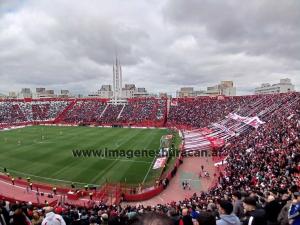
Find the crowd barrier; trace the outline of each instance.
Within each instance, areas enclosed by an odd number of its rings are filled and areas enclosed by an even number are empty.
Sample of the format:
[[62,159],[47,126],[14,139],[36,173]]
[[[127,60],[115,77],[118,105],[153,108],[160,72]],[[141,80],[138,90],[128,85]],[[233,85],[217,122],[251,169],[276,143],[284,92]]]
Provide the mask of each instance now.
[[161,193],[164,189],[162,185],[159,186],[155,188],[145,192],[136,194],[124,194],[124,200],[127,201],[142,201],[150,199],[157,195]]

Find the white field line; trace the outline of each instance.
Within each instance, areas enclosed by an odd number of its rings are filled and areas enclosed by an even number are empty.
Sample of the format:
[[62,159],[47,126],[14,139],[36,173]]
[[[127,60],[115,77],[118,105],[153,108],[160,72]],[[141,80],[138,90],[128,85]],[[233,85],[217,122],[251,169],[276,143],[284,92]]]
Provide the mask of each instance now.
[[155,156],[151,163],[147,173],[146,174],[142,182],[143,185],[144,183],[145,182],[148,175],[152,168],[152,164],[153,166],[155,159],[156,161],[156,157]]
[[[83,185],[85,185],[88,183],[76,182],[67,180],[51,178],[40,176],[32,174],[26,173],[11,169],[9,169],[9,170],[18,174],[21,174],[26,176],[40,178],[46,180],[52,181],[56,181],[64,183],[71,183]],[[137,163],[141,163],[150,164],[151,162],[150,168],[152,168],[151,166],[153,162],[145,161],[126,160],[117,159],[100,158],[104,160],[116,161],[127,162]],[[100,186],[97,184],[89,184],[87,185]]]

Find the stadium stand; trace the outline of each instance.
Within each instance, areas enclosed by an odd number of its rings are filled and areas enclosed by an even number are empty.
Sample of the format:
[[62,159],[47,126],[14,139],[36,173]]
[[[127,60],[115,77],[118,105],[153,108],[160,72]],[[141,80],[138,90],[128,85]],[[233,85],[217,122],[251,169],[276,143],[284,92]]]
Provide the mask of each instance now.
[[245,96],[241,97],[239,96],[237,97],[228,97],[220,99],[216,98],[207,97],[189,98],[183,98],[173,99],[170,107],[170,111],[168,117],[168,124],[171,126],[178,126],[182,125],[183,128],[190,127],[207,127],[210,123],[219,121],[231,112],[239,108],[249,104],[259,98],[259,96]]
[[[60,122],[70,123],[91,122],[102,124],[127,123],[143,123],[147,121],[163,121],[168,126],[191,129],[191,134],[198,132],[197,128],[205,128],[223,135],[218,137],[226,142],[220,147],[215,149],[222,160],[223,169],[218,174],[216,184],[207,192],[196,193],[191,196],[176,202],[172,201],[152,206],[141,205],[111,204],[104,202],[93,202],[89,205],[78,207],[64,203],[57,203],[54,207],[54,212],[61,215],[67,225],[80,224],[84,225],[93,224],[147,224],[142,222],[152,217],[158,220],[156,224],[178,224],[182,225],[199,224],[230,224],[257,225],[276,225],[299,224],[300,220],[299,210],[300,206],[299,180],[300,164],[300,93],[295,93],[284,94],[221,98],[194,98],[172,99],[169,112],[167,116],[167,100],[143,99],[129,101],[128,105],[107,105],[107,102],[98,100],[73,100],[73,106],[64,112],[64,108],[69,106],[70,102],[58,102],[57,100],[31,103],[17,100],[6,100],[0,102],[0,122],[2,126],[12,125],[24,122],[43,121],[54,121],[56,117],[60,117]],[[28,202],[22,203],[3,201],[0,207],[0,224],[16,224],[20,225],[41,224],[45,216],[49,218],[51,209],[47,208],[42,211],[42,206],[34,205]],[[239,119],[250,118],[259,117],[263,122],[259,124],[247,123]]]

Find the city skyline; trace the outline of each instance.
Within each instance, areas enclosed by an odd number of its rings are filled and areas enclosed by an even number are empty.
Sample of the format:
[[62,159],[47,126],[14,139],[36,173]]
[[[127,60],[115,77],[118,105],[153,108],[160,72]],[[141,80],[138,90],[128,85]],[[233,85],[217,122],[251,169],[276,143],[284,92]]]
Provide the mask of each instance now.
[[237,95],[250,94],[262,83],[275,83],[284,78],[290,78],[295,85],[295,89],[299,91],[300,85],[299,73],[300,65],[298,54],[300,50],[298,39],[300,32],[300,1],[279,2],[271,1],[253,1],[249,2],[231,1],[218,2],[201,0],[197,1],[169,0],[134,1],[126,2],[114,0],[109,2],[99,1],[18,0],[0,1],[0,93],[7,94],[25,87],[43,87],[56,90],[65,89],[86,95],[97,90],[104,84],[112,84],[112,65],[117,51],[122,64],[124,78],[123,83],[133,83],[155,93],[161,92],[174,93],[181,87],[194,87],[200,90],[216,84],[223,80],[233,80],[237,89]]
[[[233,81],[220,81],[219,83],[215,83],[214,85],[203,88],[199,88],[195,86],[183,86],[179,88],[174,92],[171,93],[167,92],[152,92],[150,89],[149,91],[144,87],[139,87],[134,83],[126,83],[122,85],[120,91],[123,93],[118,97],[123,98],[131,98],[136,97],[135,95],[141,95],[141,97],[159,97],[160,95],[164,96],[177,97],[185,97],[208,96],[215,96],[219,95],[232,96],[240,96],[236,92],[237,87]],[[71,90],[65,89],[48,89],[46,86],[42,87],[24,87],[20,90],[14,90],[10,91],[6,97],[14,97],[23,98],[22,92],[24,91],[28,94],[27,98],[31,96],[32,98],[49,97],[92,97],[109,98],[113,99],[115,91],[112,82],[107,84],[102,84],[100,88],[97,90],[90,91],[88,95],[78,94]],[[292,92],[297,91],[293,82],[288,78],[284,78],[279,80],[279,82],[271,83],[262,83],[258,86],[253,89],[251,93],[245,94],[246,95],[262,94],[281,93]],[[3,93],[0,93],[0,97],[2,96]]]

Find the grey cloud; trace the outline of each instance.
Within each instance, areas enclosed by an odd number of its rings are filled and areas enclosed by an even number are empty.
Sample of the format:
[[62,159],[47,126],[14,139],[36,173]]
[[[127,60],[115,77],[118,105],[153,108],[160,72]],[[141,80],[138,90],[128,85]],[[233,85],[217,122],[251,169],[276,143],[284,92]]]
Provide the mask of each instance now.
[[230,1],[190,0],[192,1],[174,0],[169,0],[164,9],[165,19],[175,25],[186,26],[191,27],[191,31],[200,27],[204,27],[209,35],[221,43],[224,43],[224,48],[231,52],[230,46],[235,51],[243,51],[252,54],[258,55],[263,54],[274,55],[280,57],[288,57],[298,59],[297,54],[300,50],[300,46],[297,41],[300,37],[300,1],[296,0],[282,1],[263,0],[247,1],[248,2],[236,0]]
[[149,1],[139,0],[126,1],[114,0],[108,2],[96,0],[83,1],[75,0],[14,0],[8,5],[0,0],[0,92],[6,92],[24,87],[46,86],[50,88],[68,88],[76,92],[86,93],[97,90],[101,84],[111,83],[112,65],[115,55],[118,54],[123,66],[124,81],[146,87],[150,91],[162,91],[175,92],[180,86],[193,86],[197,89],[216,84],[221,80],[234,79],[240,93],[250,93],[253,88],[263,82],[275,82],[284,77],[290,77],[296,85],[300,86],[298,75],[300,71],[300,64],[298,55],[300,51],[299,40],[300,28],[299,1],[295,0],[286,1],[258,0],[245,2],[236,0],[225,1],[207,0],[153,0]]

